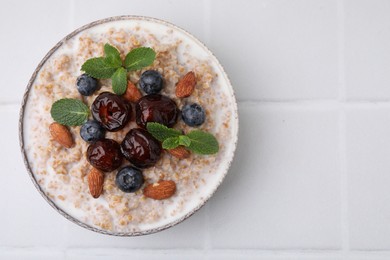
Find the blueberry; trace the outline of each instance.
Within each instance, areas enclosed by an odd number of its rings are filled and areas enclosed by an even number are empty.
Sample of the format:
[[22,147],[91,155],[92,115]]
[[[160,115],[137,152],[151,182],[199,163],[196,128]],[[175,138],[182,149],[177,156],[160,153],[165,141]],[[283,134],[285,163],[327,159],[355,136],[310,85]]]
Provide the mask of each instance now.
[[81,126],[80,130],[80,134],[83,140],[84,140],[87,142],[94,142],[99,140],[104,139],[105,135],[105,131],[103,127],[96,121],[92,120],[89,120]]
[[148,70],[143,73],[142,74],[139,83],[140,86],[146,94],[155,94],[160,92],[163,86],[163,80],[162,76],[158,71],[152,70]]
[[190,126],[199,126],[203,124],[205,120],[205,112],[203,108],[199,105],[195,103],[191,104],[188,104],[183,107],[182,112],[182,118],[185,123]]
[[80,94],[84,96],[89,96],[93,94],[98,88],[98,83],[97,79],[93,78],[86,74],[81,74],[77,79],[77,83],[76,81],[77,88]]
[[142,174],[141,170],[138,169],[130,166],[126,166],[118,171],[115,182],[119,189],[125,192],[129,193],[134,192],[141,188],[144,182],[143,174]]

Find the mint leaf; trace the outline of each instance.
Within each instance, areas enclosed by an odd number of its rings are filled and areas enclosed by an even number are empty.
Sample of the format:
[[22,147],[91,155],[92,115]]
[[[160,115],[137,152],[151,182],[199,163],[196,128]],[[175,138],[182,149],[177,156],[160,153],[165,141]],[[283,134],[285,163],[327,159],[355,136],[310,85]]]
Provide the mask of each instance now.
[[217,140],[212,134],[198,130],[192,131],[186,135],[182,135],[181,132],[172,128],[169,128],[161,124],[153,122],[149,122],[146,127],[149,133],[153,135],[157,139],[162,142],[162,147],[165,149],[171,149],[175,148],[180,145],[186,146],[190,150],[196,153],[204,155],[217,153],[219,150],[219,145]]
[[173,149],[179,146],[179,138],[177,137],[171,137],[166,139],[165,139],[162,144],[162,148],[165,149],[170,150],[168,149]]
[[137,70],[138,70],[144,67],[150,66],[153,62],[156,56],[156,54],[154,50],[150,48],[146,47],[140,47],[130,51],[126,56],[125,59],[125,66],[128,71]]
[[190,145],[187,148],[193,152],[196,153],[204,155],[217,153],[219,150],[219,146],[218,142],[215,137],[211,134],[198,130],[196,130],[191,132],[186,135],[191,141]]
[[164,125],[157,123],[153,122],[149,122],[146,127],[148,132],[154,137],[161,142],[163,142],[166,140],[165,139],[173,137],[179,137],[181,134],[182,136],[181,132],[172,128],[169,128]]
[[107,43],[104,46],[104,52],[106,57],[112,57],[110,56],[116,57],[120,57],[120,54],[118,50],[113,46]]
[[114,66],[114,65],[109,63],[105,58],[101,57],[97,58],[92,58],[88,60],[82,65],[81,70],[86,72],[86,73],[92,77],[100,79],[104,79],[111,78],[113,74],[114,74],[118,67]]
[[117,68],[121,67],[122,65],[122,60],[121,60],[119,51],[114,47],[111,45],[107,43],[104,46],[105,59],[107,63]]
[[190,138],[184,135],[182,135],[178,137],[179,146],[180,145],[182,145],[188,147],[191,143],[191,142]]
[[121,95],[125,93],[127,88],[127,71],[123,67],[119,67],[113,75],[112,78],[112,86],[114,93],[118,94],[116,95]]
[[89,114],[89,110],[88,106],[84,104],[81,100],[75,99],[66,98],[55,101],[51,108],[51,115],[54,120],[59,123],[63,125],[72,126],[80,125],[84,123],[87,119]]

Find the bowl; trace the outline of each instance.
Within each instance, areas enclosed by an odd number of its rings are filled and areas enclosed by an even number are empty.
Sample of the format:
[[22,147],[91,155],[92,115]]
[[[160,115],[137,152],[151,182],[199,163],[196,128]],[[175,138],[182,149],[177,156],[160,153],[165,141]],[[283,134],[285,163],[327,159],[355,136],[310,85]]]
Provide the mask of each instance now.
[[[72,32],[55,45],[45,56],[34,71],[26,89],[21,106],[19,122],[19,135],[21,151],[29,176],[40,194],[57,212],[72,222],[89,230],[104,234],[118,236],[136,236],[154,233],[176,225],[189,217],[202,207],[216,191],[227,173],[233,159],[238,135],[238,120],[237,105],[233,89],[227,76],[217,59],[206,46],[188,32],[170,23],[155,18],[136,16],[116,16],[92,22]],[[66,151],[53,144],[46,128],[52,121],[48,112],[52,101],[66,96],[77,97],[77,93],[70,87],[74,82],[80,67],[79,53],[89,56],[92,49],[96,55],[101,44],[107,39],[124,48],[138,46],[143,39],[143,45],[153,44],[161,57],[165,55],[168,61],[172,52],[178,54],[171,57],[178,65],[172,69],[161,67],[168,80],[166,90],[172,89],[176,78],[185,71],[186,66],[200,72],[202,84],[199,88],[206,93],[212,93],[212,95],[199,95],[191,100],[205,102],[209,105],[211,129],[215,132],[220,143],[220,152],[215,156],[194,156],[191,160],[172,163],[173,159],[165,155],[161,168],[155,167],[146,171],[152,180],[166,166],[171,170],[167,173],[178,182],[177,195],[166,201],[153,201],[142,203],[146,199],[141,195],[123,195],[119,202],[126,201],[126,211],[116,214],[122,209],[115,199],[116,189],[109,185],[103,196],[96,201],[85,196],[87,188],[85,173],[75,170],[78,164],[86,165],[84,156],[86,144],[76,140],[77,151],[68,156],[58,157]],[[138,81],[139,73],[129,74],[130,80]],[[115,173],[106,174],[107,182],[111,182]],[[176,166],[180,168],[181,172],[172,172]],[[77,135],[78,128],[71,130],[73,135]],[[186,101],[177,101],[183,106],[190,98]],[[108,87],[109,82],[105,81],[103,88]],[[81,199],[74,196],[79,191]],[[129,205],[136,200],[138,205]],[[84,99],[88,104],[92,100]],[[149,215],[141,214],[149,211]],[[108,224],[104,224],[105,216]],[[51,72],[56,69],[58,73]]]

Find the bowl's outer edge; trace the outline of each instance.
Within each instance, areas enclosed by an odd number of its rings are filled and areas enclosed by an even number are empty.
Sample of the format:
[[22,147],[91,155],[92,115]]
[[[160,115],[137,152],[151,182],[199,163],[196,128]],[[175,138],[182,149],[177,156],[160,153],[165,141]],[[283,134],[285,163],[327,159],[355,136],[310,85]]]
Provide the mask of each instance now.
[[[18,123],[19,129],[19,139],[23,160],[29,175],[34,185],[45,200],[58,212],[67,219],[76,224],[87,229],[98,233],[115,236],[137,236],[155,233],[171,227],[181,222],[191,216],[197,211],[213,196],[225,177],[232,163],[237,145],[239,125],[238,122],[238,109],[233,87],[223,67],[213,53],[200,41],[191,34],[183,29],[163,20],[144,16],[126,15],[116,16],[103,19],[92,22],[81,27],[69,34],[54,46],[45,56],[41,61],[35,70],[30,79],[27,86],[22,100]],[[233,106],[234,112],[234,121],[236,132],[236,134],[233,138],[233,154],[231,159],[224,170],[224,173],[218,184],[210,194],[198,206],[181,218],[173,222],[167,224],[160,227],[142,231],[130,232],[112,232],[96,228],[88,225],[71,216],[60,208],[46,195],[37,182],[28,161],[24,145],[23,124],[25,109],[30,91],[37,75],[44,64],[58,48],[62,46],[62,44],[79,33],[94,26],[118,20],[143,20],[150,21],[162,24],[180,31],[199,44],[209,55],[215,59],[222,72],[224,77],[230,88],[232,94],[231,97],[234,102]]]

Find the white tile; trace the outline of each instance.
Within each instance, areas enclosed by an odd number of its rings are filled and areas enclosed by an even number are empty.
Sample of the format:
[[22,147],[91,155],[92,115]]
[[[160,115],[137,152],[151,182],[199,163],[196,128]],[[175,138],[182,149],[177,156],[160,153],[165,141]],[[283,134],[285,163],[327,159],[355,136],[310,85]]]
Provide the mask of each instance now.
[[174,227],[154,234],[138,237],[116,237],[98,234],[69,223],[69,235],[67,244],[71,247],[83,247],[108,248],[112,247],[119,248],[133,248],[156,249],[188,248],[203,248],[205,235],[205,210],[203,208],[188,219]]
[[347,121],[347,160],[349,184],[349,210],[350,245],[352,249],[366,250],[383,249],[390,250],[390,173],[390,109],[385,109],[380,107],[375,109],[352,109],[348,112]]
[[[374,253],[373,251],[372,253],[368,252],[369,253],[362,254],[365,256],[350,256],[349,255],[348,260],[368,260],[366,259],[375,260],[389,260],[390,256],[389,254],[382,254],[385,256],[378,256],[378,253],[376,252]],[[379,254],[381,254],[380,252]],[[352,253],[351,255],[353,255]]]
[[292,105],[257,105],[245,104],[239,106],[240,116],[240,128],[238,148],[233,164],[226,179],[210,202],[209,226],[211,234],[211,243],[214,248],[309,249],[333,249],[340,248],[340,186],[338,136],[338,116],[336,111],[321,109],[307,109]]
[[64,244],[65,224],[68,222],[46,203],[34,186],[28,175],[21,157],[18,139],[18,126],[17,122],[18,118],[19,106],[13,105],[11,106],[0,106],[0,116],[5,123],[0,129],[0,134],[2,138],[0,142],[3,149],[0,149],[0,164],[2,168],[2,179],[0,193],[0,206],[2,213],[0,216],[1,223],[6,223],[6,225],[2,225],[0,239],[0,247],[15,246],[23,247],[40,246],[60,246]]
[[358,1],[352,0],[345,0],[344,8],[345,10],[345,55],[347,94],[350,99],[390,99],[390,75],[389,71],[390,65],[390,32],[389,28],[390,16],[390,2],[385,0],[362,0]]
[[40,249],[30,250],[32,249],[23,249],[17,248],[19,249],[13,249],[1,250],[0,248],[0,260],[55,260],[64,260],[66,255],[62,252],[53,250],[49,251]]
[[70,8],[69,1],[51,0],[23,1],[19,3],[12,0],[2,0],[0,11],[0,29],[4,37],[0,43],[1,50],[0,57],[1,61],[0,68],[2,75],[0,78],[0,83],[2,91],[0,97],[0,103],[5,102],[7,103],[20,101],[30,78],[38,64],[48,51],[69,32],[69,27],[70,23],[69,12]]
[[207,255],[209,260],[239,260],[243,259],[248,260],[340,260],[345,259],[334,254],[330,254],[325,252],[311,253],[307,253],[301,252],[303,253],[276,252],[258,251],[254,250],[248,251],[243,250],[237,251],[226,250],[219,252],[209,252]]
[[123,259],[128,258],[134,260],[192,260],[196,260],[203,259],[204,254],[201,250],[196,251],[192,250],[168,251],[144,250],[136,250],[108,249],[103,250],[99,249],[85,250],[68,250],[66,259],[73,260],[110,260]]
[[[75,26],[78,27],[96,20],[119,15],[135,15],[148,16],[162,19],[175,24],[180,27],[188,31],[201,39],[204,39],[204,14],[203,1],[179,0],[160,1],[152,0],[134,0],[130,2],[126,0],[111,0],[108,7],[106,0],[85,0],[83,1],[75,1]],[[93,11],[91,11],[91,6],[93,6]]]
[[320,1],[302,0],[291,1],[287,0],[251,0],[247,1],[235,0],[227,1],[223,0],[211,1],[211,20],[210,44],[212,49],[224,66],[229,74],[239,99],[299,99],[322,98],[333,98],[337,96],[338,67],[337,62],[337,4],[335,0],[324,0]]
[[365,252],[360,254],[362,256],[354,256],[354,253],[350,253],[347,259],[350,260],[368,260],[366,259],[373,260],[386,260],[390,259],[390,255],[389,253],[377,252]]

